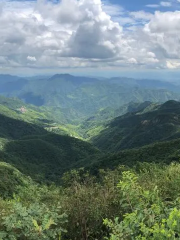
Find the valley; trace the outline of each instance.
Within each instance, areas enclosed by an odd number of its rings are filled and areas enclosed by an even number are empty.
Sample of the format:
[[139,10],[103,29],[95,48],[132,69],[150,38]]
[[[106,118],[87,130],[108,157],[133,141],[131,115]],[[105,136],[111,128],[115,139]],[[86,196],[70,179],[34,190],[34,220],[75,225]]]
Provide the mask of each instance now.
[[[2,213],[0,225],[0,239],[5,240],[15,239],[20,240],[26,239],[31,240],[37,239],[38,233],[37,229],[41,228],[40,239],[57,239],[88,240],[94,239],[103,240],[117,234],[114,229],[118,228],[118,238],[127,234],[125,214],[138,214],[139,224],[145,223],[145,229],[151,233],[148,229],[161,224],[163,217],[167,218],[167,223],[172,213],[179,206],[180,162],[180,85],[156,80],[145,80],[130,79],[121,77],[105,79],[73,76],[68,74],[57,74],[51,77],[35,78],[24,78],[8,75],[0,75],[0,209]],[[157,217],[150,223],[142,219],[136,209],[140,209],[146,219],[144,208]],[[147,232],[140,229],[129,234],[145,236]],[[120,217],[120,223],[113,220],[118,213]],[[173,234],[180,233],[175,228]],[[160,208],[159,213],[153,207]],[[123,231],[118,224],[123,224]],[[172,232],[172,227],[165,228]],[[172,204],[173,210],[168,206]],[[165,210],[167,215],[162,215]],[[150,239],[148,234],[146,239]]]

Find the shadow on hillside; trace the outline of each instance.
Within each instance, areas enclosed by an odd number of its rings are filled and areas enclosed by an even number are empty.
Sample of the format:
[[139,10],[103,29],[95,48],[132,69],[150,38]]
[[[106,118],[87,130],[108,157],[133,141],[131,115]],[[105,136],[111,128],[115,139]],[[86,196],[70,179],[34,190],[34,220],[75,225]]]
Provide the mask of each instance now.
[[24,136],[29,135],[44,134],[47,132],[44,129],[34,124],[29,123],[19,120],[8,117],[1,114],[0,115],[0,136],[1,138],[12,139],[18,139]]
[[38,127],[38,126],[21,121],[13,119],[0,115],[0,137],[8,139],[8,142],[4,144],[3,148],[0,152],[0,158],[4,161],[10,163],[23,173],[30,176],[34,179],[38,181],[53,181],[58,182],[63,173],[70,169],[72,165],[81,160],[87,158],[92,155],[99,153],[99,151],[90,144],[81,140],[72,137],[50,133],[42,128]]

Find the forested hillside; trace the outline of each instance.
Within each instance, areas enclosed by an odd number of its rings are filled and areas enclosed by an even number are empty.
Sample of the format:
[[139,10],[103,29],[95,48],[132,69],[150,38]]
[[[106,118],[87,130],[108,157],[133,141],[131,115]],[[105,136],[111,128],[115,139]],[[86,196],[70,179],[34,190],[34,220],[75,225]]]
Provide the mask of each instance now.
[[23,78],[7,75],[1,75],[0,80],[1,93],[0,100],[0,240],[34,240],[38,239],[71,240],[127,240],[131,239],[148,240],[169,240],[180,239],[180,231],[178,225],[180,221],[180,122],[180,107],[178,87],[170,83],[158,81],[140,80],[122,78],[102,79],[83,77],[76,77],[65,74],[41,78]]
[[128,113],[113,120],[107,125],[106,125],[105,129],[100,132],[98,136],[94,137],[93,142],[96,146],[103,150],[114,152],[129,148],[139,147],[155,142],[162,141],[166,141],[170,139],[178,138],[180,129],[180,103],[175,101],[169,101],[159,106],[155,105],[149,106],[142,111],[138,111],[134,113]]
[[60,181],[60,178],[65,171],[71,169],[71,165],[80,160],[85,158],[99,153],[100,152],[89,143],[83,141],[76,138],[70,137],[65,134],[61,135],[54,133],[50,133],[41,126],[12,118],[6,116],[2,114],[0,116],[0,142],[1,146],[0,155],[0,159],[4,161],[12,164],[20,170],[25,174],[32,177],[34,179],[41,181]]
[[27,104],[26,104],[21,100],[17,98],[9,98],[2,96],[0,96],[0,114],[9,118],[11,118],[25,122],[34,124],[44,128],[49,131],[51,132],[55,132],[60,134],[73,136],[78,137],[80,137],[76,131],[76,126],[67,123],[65,119],[64,115],[60,109],[57,110],[57,115],[52,113],[54,113],[54,108],[42,107],[38,107],[33,105]]
[[77,130],[78,131],[83,134],[83,136],[85,139],[92,140],[90,139],[100,134],[101,131],[105,129],[107,124],[108,124],[115,118],[119,116],[121,116],[127,113],[131,113],[144,110],[146,108],[147,110],[153,108],[159,104],[152,104],[152,102],[146,101],[142,103],[132,102],[131,102],[120,107],[116,109],[114,109],[109,107],[100,110],[92,116],[89,118],[83,121],[82,122],[78,127]]

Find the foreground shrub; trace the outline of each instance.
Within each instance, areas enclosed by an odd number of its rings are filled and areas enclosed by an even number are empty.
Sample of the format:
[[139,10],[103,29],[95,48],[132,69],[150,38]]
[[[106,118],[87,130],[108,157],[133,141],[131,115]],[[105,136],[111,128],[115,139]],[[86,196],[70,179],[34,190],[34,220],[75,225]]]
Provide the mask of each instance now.
[[63,239],[82,240],[93,240],[97,239],[99,240],[104,239],[104,235],[108,235],[107,229],[103,224],[103,218],[116,216],[119,206],[118,201],[118,192],[116,187],[119,177],[119,171],[115,172],[110,171],[106,172],[105,171],[101,171],[99,178],[93,177],[88,174],[88,172],[83,172],[82,170],[79,172],[73,171],[66,175],[66,184],[67,186],[64,190],[64,195],[61,202],[63,210],[67,213],[68,217],[68,222],[66,227],[67,233],[63,234]]
[[167,240],[180,239],[180,212],[179,207],[180,203],[179,199],[173,202],[163,202],[156,186],[153,191],[149,191],[143,188],[138,182],[138,177],[133,173],[128,171],[123,173],[122,181],[119,182],[118,187],[120,191],[121,206],[126,212],[122,219],[117,218],[113,221],[105,218],[104,223],[111,231],[110,240],[151,240]]
[[59,240],[61,237],[61,233],[65,231],[62,227],[67,220],[67,216],[65,214],[61,214],[61,208],[56,206],[49,208],[44,204],[34,203],[28,206],[23,206],[23,204],[17,201],[15,202],[10,202],[5,209],[1,210],[0,219],[0,240],[35,240],[54,239]]

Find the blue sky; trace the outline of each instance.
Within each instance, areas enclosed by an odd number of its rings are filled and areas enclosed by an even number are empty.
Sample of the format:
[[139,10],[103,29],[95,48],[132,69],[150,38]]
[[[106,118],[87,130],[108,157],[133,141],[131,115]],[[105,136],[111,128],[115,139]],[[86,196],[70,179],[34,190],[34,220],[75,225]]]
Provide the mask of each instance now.
[[[136,0],[138,1],[132,0],[111,0],[110,2],[114,4],[118,4],[120,5],[126,9],[130,11],[136,11],[144,9],[149,9],[147,10],[152,11],[155,9],[151,8],[151,9],[145,6],[148,5],[160,5],[160,2],[162,1],[154,0]],[[160,8],[166,10],[162,7],[160,7]]]
[[180,69],[180,0],[165,0],[161,1],[155,0],[63,0],[59,1],[53,0],[0,0],[0,72],[10,73],[43,74],[54,72],[66,72],[83,74],[87,72],[92,75],[114,75],[120,73],[129,76],[161,76],[170,78],[173,76],[178,76]]
[[154,1],[148,0],[136,0],[138,1],[130,0],[111,0],[111,3],[116,4],[118,4],[130,11],[139,10],[140,10],[144,9],[146,5],[151,4],[159,4],[159,1],[157,0],[152,0]]
[[[168,9],[174,9],[178,7],[178,1],[174,0],[166,0],[162,1],[156,0],[109,0],[109,3],[119,5],[126,9],[130,11],[136,11],[144,9],[152,11],[155,11],[153,10],[158,8],[156,7],[155,6],[155,5],[159,5],[159,7],[158,9],[166,11],[167,9],[167,7],[162,7],[160,3],[162,2],[166,2],[171,4],[173,6]],[[10,0],[10,1],[14,2],[18,1],[21,2],[37,2],[37,0]],[[57,3],[61,1],[59,0],[48,0],[51,2]],[[149,6],[151,5],[152,7],[148,7],[149,4]],[[153,6],[154,5],[154,7]]]
[[[166,0],[162,1],[156,0],[108,0],[109,3],[121,6],[125,9],[129,11],[133,11],[144,10],[142,9],[147,10],[153,12],[158,9],[159,10],[164,11],[177,9],[178,8],[179,10],[178,1],[174,0]],[[9,0],[12,2],[17,2],[15,1],[24,2],[37,2],[37,0]],[[172,6],[168,8],[161,5],[161,2],[170,3],[171,5]],[[49,0],[47,1],[57,3],[61,1],[59,0]],[[159,7],[158,7],[154,5],[159,5]]]

